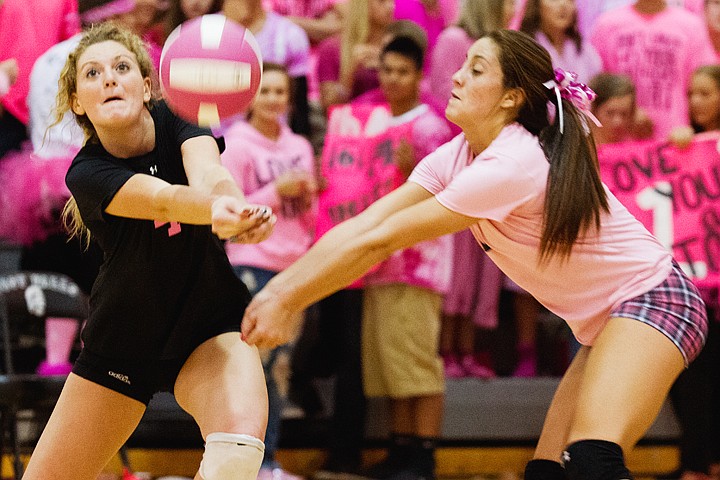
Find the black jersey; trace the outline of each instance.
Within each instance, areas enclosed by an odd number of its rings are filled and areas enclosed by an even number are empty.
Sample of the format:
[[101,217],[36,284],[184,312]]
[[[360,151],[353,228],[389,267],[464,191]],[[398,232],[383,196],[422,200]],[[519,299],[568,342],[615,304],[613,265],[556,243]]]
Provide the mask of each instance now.
[[174,115],[163,101],[154,102],[151,114],[155,124],[155,148],[148,154],[121,160],[108,153],[100,143],[87,143],[73,160],[66,177],[66,182],[78,205],[83,221],[104,252],[104,260],[91,293],[89,319],[82,335],[85,346],[91,352],[111,358],[172,359],[189,355],[188,339],[216,324],[227,324],[230,320],[240,322],[250,296],[247,289],[234,273],[220,241],[211,231],[211,227],[133,219],[110,215],[104,211],[114,196],[130,177],[137,173],[151,174],[172,184],[189,184],[182,164],[181,145],[185,140],[202,135],[213,135],[210,131],[188,123]]

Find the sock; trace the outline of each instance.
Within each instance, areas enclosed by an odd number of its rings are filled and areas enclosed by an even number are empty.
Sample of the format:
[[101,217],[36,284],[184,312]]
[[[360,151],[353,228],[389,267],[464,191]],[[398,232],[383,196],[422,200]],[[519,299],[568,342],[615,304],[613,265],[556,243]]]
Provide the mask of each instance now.
[[564,466],[569,480],[624,480],[633,478],[625,465],[622,449],[618,444],[603,440],[582,440],[569,445],[563,455]]
[[435,469],[435,452],[437,444],[437,439],[433,437],[415,437],[415,443],[414,454],[412,458],[413,464],[417,467],[419,471],[433,476]]
[[49,317],[45,320],[46,350],[46,359],[48,364],[53,365],[57,365],[69,362],[72,349],[76,336],[79,325],[77,319]]
[[542,459],[532,459],[526,466],[524,476],[524,480],[567,480],[568,478],[565,470],[562,465],[558,462]]

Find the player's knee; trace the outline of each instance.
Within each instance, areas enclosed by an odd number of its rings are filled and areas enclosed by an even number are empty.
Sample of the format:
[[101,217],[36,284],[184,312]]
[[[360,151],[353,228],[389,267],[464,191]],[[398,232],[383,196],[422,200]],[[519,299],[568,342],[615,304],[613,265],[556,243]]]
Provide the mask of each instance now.
[[569,480],[616,480],[633,479],[625,464],[622,449],[617,443],[601,440],[582,440],[569,445],[563,455],[564,464]]
[[205,449],[199,471],[201,478],[205,480],[255,480],[257,476],[264,454],[264,445],[262,441],[250,435],[223,433],[208,434],[205,444]]
[[533,459],[526,466],[524,476],[524,480],[568,480],[568,478],[564,468],[559,462],[541,459]]

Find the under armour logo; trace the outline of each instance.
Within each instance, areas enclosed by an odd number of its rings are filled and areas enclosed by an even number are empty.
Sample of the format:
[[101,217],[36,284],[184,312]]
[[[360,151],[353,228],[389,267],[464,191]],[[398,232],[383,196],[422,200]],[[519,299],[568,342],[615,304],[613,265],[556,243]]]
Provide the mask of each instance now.
[[562,456],[562,460],[564,465],[565,464],[571,460],[570,455],[568,451],[563,451]]
[[156,165],[154,165],[150,167],[150,172],[153,176],[157,173],[158,169]]

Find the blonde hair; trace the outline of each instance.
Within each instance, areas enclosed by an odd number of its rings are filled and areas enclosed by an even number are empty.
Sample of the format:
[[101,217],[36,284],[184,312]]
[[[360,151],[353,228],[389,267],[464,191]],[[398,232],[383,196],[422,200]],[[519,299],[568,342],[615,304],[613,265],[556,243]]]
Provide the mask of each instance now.
[[345,79],[352,74],[352,56],[354,47],[367,41],[371,33],[370,16],[370,7],[369,0],[349,0],[347,10],[346,18],[344,19],[345,27],[342,32],[340,50],[340,79]]
[[490,32],[496,30],[506,28],[504,21],[504,0],[464,0],[462,8],[457,22],[457,26],[463,29],[470,38],[474,39],[478,39]]
[[[76,121],[83,131],[85,135],[86,142],[99,142],[96,129],[86,114],[79,115],[72,110],[72,102],[77,90],[77,81],[78,77],[77,62],[81,55],[92,45],[106,41],[114,41],[123,45],[135,55],[141,74],[145,78],[150,78],[153,83],[153,97],[157,97],[157,87],[152,80],[156,78],[153,64],[141,38],[130,31],[110,22],[105,22],[94,25],[84,33],[78,45],[69,55],[60,75],[58,83],[59,88],[56,100],[54,125],[59,124],[68,110],[72,112]],[[72,196],[63,208],[62,215],[62,221],[71,238],[76,237],[85,241],[85,245],[89,246],[90,232],[83,222],[75,200]],[[146,108],[151,108],[150,102],[146,102]]]

